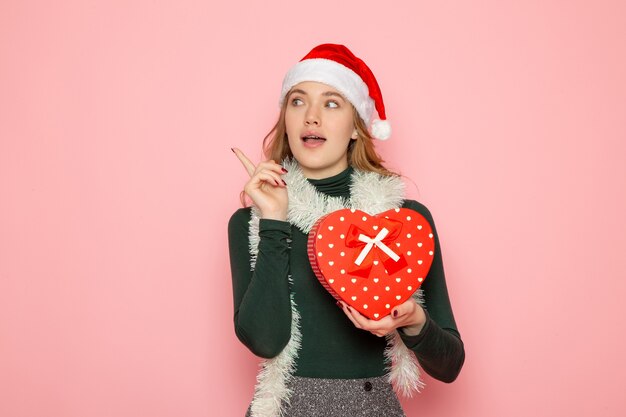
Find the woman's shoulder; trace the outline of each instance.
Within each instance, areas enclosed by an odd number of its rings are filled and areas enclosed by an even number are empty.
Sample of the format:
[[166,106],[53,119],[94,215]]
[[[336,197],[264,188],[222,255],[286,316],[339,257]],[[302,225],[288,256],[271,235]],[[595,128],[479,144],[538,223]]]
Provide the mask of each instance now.
[[243,207],[236,210],[231,216],[229,220],[228,226],[229,230],[236,230],[247,229],[249,222],[251,218],[251,207]]
[[434,220],[430,210],[422,203],[415,200],[405,199],[402,207],[413,210],[419,213],[434,227]]
[[429,219],[433,218],[432,217],[430,210],[422,203],[415,200],[407,199],[405,199],[402,206],[404,208],[412,209],[412,210],[416,211],[421,214],[425,217]]

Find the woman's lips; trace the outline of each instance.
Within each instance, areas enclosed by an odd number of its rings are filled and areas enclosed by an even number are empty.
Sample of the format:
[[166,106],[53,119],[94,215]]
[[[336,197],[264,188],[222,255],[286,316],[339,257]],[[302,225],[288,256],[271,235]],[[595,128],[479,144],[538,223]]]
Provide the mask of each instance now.
[[319,136],[313,135],[302,136],[303,143],[305,147],[312,148],[318,147],[322,145],[326,140],[325,138]]

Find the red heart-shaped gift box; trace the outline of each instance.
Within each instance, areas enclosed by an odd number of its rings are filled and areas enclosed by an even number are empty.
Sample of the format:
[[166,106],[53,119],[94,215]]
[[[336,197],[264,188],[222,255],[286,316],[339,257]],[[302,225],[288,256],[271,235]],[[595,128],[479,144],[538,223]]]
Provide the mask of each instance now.
[[320,218],[313,227],[308,236],[308,255],[313,270],[324,287],[337,299],[346,303],[370,319],[379,320],[389,314],[394,307],[406,301],[419,288],[426,277],[432,263],[434,252],[434,240],[431,226],[423,216],[414,210],[400,208],[386,211],[373,216],[359,210],[351,209],[341,209]]

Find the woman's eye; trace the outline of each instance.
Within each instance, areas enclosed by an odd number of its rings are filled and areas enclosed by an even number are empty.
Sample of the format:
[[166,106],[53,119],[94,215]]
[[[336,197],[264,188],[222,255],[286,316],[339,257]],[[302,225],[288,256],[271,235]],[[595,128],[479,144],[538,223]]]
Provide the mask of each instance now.
[[292,105],[293,105],[297,106],[302,104],[303,103],[301,99],[299,98],[294,98],[292,101]]
[[337,102],[333,101],[329,101],[327,104],[328,107],[333,108],[338,108],[339,106],[339,104]]

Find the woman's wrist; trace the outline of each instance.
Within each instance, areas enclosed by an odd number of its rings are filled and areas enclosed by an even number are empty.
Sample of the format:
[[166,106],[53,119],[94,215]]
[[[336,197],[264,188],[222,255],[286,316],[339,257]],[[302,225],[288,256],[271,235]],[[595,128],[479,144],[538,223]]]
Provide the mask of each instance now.
[[287,219],[287,213],[285,212],[273,212],[263,213],[262,211],[260,218],[265,219],[277,220],[282,221],[286,221]]
[[407,336],[416,336],[420,334],[424,326],[424,323],[423,323],[419,325],[406,326],[401,328],[403,334]]
[[416,304],[415,313],[414,311],[413,317],[409,324],[401,327],[402,333],[408,336],[416,336],[420,334],[426,323],[426,315],[422,307]]

